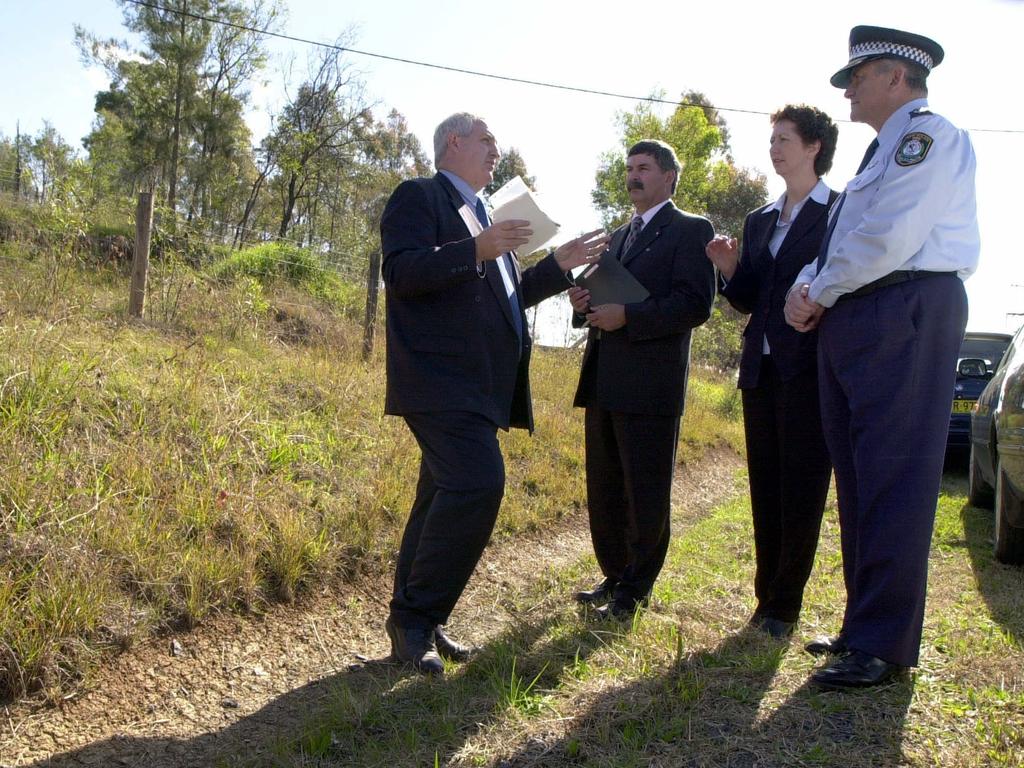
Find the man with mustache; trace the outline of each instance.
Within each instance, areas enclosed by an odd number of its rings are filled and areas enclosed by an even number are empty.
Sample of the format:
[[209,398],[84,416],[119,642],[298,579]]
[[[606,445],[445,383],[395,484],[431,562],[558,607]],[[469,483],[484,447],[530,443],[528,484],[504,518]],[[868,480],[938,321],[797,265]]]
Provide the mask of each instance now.
[[650,293],[649,297],[638,303],[590,305],[590,292],[578,286],[569,290],[577,327],[589,323],[589,334],[574,405],[585,408],[587,496],[592,542],[604,579],[595,588],[576,593],[576,601],[597,607],[600,618],[628,618],[647,602],[666,555],[670,537],[670,497],[676,449],[685,396],[692,329],[708,320],[715,294],[714,268],[703,254],[715,231],[707,219],[683,212],[671,202],[681,168],[672,147],[655,139],[635,143],[627,153],[626,186],[636,211],[630,222],[614,232],[605,259],[616,258]]
[[513,249],[529,241],[529,221],[519,220],[492,223],[479,193],[491,180],[500,154],[494,136],[482,118],[459,112],[442,121],[434,133],[436,176],[403,181],[390,197],[381,220],[387,328],[385,413],[404,417],[422,452],[415,498],[401,542],[387,627],[393,657],[426,674],[443,674],[443,659],[466,661],[472,652],[442,631],[491,534],[503,494],[506,475],[496,430],[512,427],[533,428],[528,377],[531,343],[526,327],[524,309],[569,287],[566,272],[599,256],[608,241],[598,230],[571,240],[527,270],[520,271]]

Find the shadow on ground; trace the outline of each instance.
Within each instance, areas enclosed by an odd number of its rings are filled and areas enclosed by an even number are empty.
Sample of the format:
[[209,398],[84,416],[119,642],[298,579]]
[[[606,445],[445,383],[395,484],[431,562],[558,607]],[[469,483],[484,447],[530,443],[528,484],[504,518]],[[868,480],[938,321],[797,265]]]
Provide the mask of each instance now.
[[[991,617],[1019,644],[1024,644],[1024,569],[1018,566],[1009,566],[996,562],[993,555],[994,527],[994,514],[992,510],[975,507],[965,503],[959,512],[963,528],[963,545],[967,550],[972,566],[976,585],[989,610]],[[944,471],[942,491],[946,494],[968,496],[968,482],[969,454],[965,451],[947,453]]]
[[1019,566],[1004,565],[995,561],[993,553],[993,534],[994,520],[992,511],[964,504],[960,513],[967,547],[977,588],[988,608],[990,616],[1020,645],[1024,645],[1024,570]]
[[479,657],[442,678],[424,678],[403,667],[375,660],[293,690],[222,730],[190,739],[128,737],[113,737],[31,764],[36,768],[67,768],[71,766],[127,766],[133,768],[161,768],[173,766],[341,766],[364,765],[416,766],[434,764],[435,755],[453,755],[473,735],[497,721],[510,708],[532,706],[532,680],[538,689],[552,687],[569,666],[581,664],[603,642],[585,623],[567,622],[564,630],[552,631],[553,624],[563,624],[565,617],[550,616],[533,623],[521,619],[483,649]]
[[853,767],[900,764],[903,723],[914,691],[911,680],[902,680],[870,693],[845,694],[820,692],[804,685],[778,706],[764,700],[785,653],[799,651],[747,631],[727,638],[716,648],[686,655],[665,675],[608,690],[572,719],[572,727],[559,739],[545,743],[533,742],[497,764],[504,768],[574,765],[677,767],[701,766],[759,768],[787,765],[840,764]]

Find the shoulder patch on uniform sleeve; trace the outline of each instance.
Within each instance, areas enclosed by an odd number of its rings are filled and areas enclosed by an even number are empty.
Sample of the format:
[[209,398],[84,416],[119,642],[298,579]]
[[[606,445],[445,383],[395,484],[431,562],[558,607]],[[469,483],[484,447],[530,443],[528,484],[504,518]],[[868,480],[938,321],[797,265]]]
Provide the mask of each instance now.
[[904,167],[914,165],[924,161],[934,140],[928,135],[921,132],[913,132],[904,136],[895,154],[895,160],[897,164]]

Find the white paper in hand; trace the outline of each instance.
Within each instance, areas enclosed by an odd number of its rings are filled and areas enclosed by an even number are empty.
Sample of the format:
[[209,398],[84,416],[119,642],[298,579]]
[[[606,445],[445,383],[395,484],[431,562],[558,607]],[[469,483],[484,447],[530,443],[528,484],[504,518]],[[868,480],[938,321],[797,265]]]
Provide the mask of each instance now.
[[516,250],[521,254],[526,255],[534,252],[545,246],[550,240],[556,236],[560,228],[558,224],[550,219],[541,209],[536,197],[519,176],[515,176],[489,197],[492,207],[491,218],[494,223],[515,219],[529,220],[533,234],[528,242]]

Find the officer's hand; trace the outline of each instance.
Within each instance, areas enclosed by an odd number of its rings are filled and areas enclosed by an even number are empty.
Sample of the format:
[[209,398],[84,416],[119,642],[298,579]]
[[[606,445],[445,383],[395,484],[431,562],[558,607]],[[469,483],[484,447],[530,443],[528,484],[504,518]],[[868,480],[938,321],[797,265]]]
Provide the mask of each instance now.
[[508,220],[495,223],[485,229],[475,238],[476,244],[476,259],[477,263],[494,260],[506,253],[526,243],[533,232],[529,227],[530,222],[526,220]]
[[737,239],[722,235],[716,235],[707,245],[705,250],[706,255],[719,270],[726,280],[731,280],[735,272],[738,262]]
[[597,306],[591,307],[590,312],[586,314],[586,318],[590,326],[598,328],[605,331],[613,331],[623,327],[626,323],[626,318],[623,304],[605,304]]
[[799,332],[807,332],[813,330],[818,324],[825,308],[808,297],[809,284],[802,284],[791,289],[787,297],[784,309],[784,315],[788,324]]
[[569,288],[567,294],[573,309],[576,314],[582,315],[586,314],[589,310],[590,293],[587,289],[577,286]]

